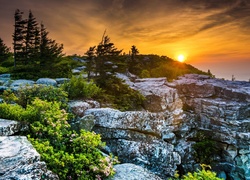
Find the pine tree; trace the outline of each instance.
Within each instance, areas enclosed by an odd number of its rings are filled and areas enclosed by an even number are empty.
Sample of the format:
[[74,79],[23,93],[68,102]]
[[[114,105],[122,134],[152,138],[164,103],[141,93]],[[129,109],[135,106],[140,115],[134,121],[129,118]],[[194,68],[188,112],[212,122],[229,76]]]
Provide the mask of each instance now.
[[23,20],[22,15],[24,14],[18,8],[15,12],[14,19],[15,19],[14,30],[13,38],[14,44],[13,42],[14,50],[14,67],[16,67],[17,62],[21,62],[21,63],[25,61],[25,53],[26,49],[25,45],[26,35],[26,28],[27,20]]
[[139,54],[139,52],[135,45],[134,44],[131,48],[131,58],[133,62],[135,60],[135,56]]
[[61,43],[60,45],[55,42],[55,40],[49,39],[48,36],[49,32],[46,29],[42,23],[41,25],[41,36],[40,53],[40,66],[45,67],[51,68],[57,61],[58,59],[59,58],[63,56],[63,46]]
[[30,9],[29,14],[29,15],[28,19],[27,24],[26,43],[25,41],[26,49],[26,59],[25,64],[30,63],[34,64],[36,58],[39,51],[40,39],[40,35],[38,27],[38,24],[35,17],[33,15]]
[[7,47],[4,43],[2,39],[0,37],[0,62],[5,61],[3,60],[7,60],[7,59],[10,55],[10,48]]
[[105,31],[102,40],[98,46],[97,45],[96,54],[97,55],[96,62],[96,70],[99,75],[101,79],[105,79],[109,76],[114,74],[115,70],[117,67],[117,62],[114,60],[117,60],[117,57],[121,54],[122,50],[117,50],[119,49],[115,48],[114,43],[110,42],[110,38],[107,36],[105,36]]
[[89,50],[84,54],[87,55],[86,64],[86,69],[85,69],[87,73],[88,81],[90,81],[91,75],[91,74],[94,70],[95,65],[96,67],[95,63],[95,59],[96,55],[95,57],[96,46],[92,46],[94,47],[90,47]]
[[131,48],[131,57],[130,57],[128,62],[128,66],[130,73],[131,71],[132,73],[134,68],[139,66],[139,62],[137,60],[136,62],[136,57],[139,53],[139,52],[135,45],[134,44]]

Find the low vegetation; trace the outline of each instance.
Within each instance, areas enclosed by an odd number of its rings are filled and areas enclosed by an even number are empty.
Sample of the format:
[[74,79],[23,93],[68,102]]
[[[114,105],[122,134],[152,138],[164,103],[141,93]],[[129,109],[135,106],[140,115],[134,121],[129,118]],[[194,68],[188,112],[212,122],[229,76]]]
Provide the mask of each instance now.
[[201,164],[201,171],[199,168],[196,172],[190,173],[190,172],[186,175],[184,175],[184,176],[180,178],[178,173],[175,174],[175,178],[168,179],[171,180],[223,180],[222,178],[218,178],[216,175],[216,173],[211,171],[211,167],[209,165]]
[[[105,145],[101,140],[101,137],[93,132],[88,132],[83,130],[79,133],[72,131],[68,122],[69,118],[69,113],[64,109],[62,103],[58,100],[67,100],[66,96],[66,92],[64,92],[52,87],[43,87],[31,89],[26,87],[16,92],[16,94],[9,92],[4,92],[3,97],[6,101],[0,104],[0,118],[11,119],[29,123],[29,131],[24,135],[27,135],[32,144],[41,155],[41,159],[46,162],[49,169],[59,175],[60,179],[79,179],[84,180],[99,179],[105,177],[112,176],[114,173],[113,165],[119,161],[111,155],[105,157],[99,149]],[[51,91],[46,96],[43,92],[48,89]],[[39,98],[34,96],[37,96],[33,93],[36,92]]]

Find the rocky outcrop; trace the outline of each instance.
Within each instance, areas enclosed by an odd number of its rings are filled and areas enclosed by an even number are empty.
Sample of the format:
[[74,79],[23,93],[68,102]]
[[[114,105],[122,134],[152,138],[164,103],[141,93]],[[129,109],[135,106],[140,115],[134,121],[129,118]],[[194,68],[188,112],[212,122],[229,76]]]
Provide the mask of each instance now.
[[36,84],[44,85],[57,86],[57,81],[53,79],[49,78],[39,78],[36,82]]
[[102,135],[102,139],[106,142],[107,146],[105,150],[109,153],[111,152],[119,157],[119,160],[124,163],[133,163],[146,168],[160,177],[165,179],[174,175],[177,165],[181,163],[180,155],[173,149],[176,142],[176,136],[175,131],[178,131],[180,126],[184,120],[185,116],[182,109],[182,102],[178,95],[177,90],[167,86],[167,82],[165,78],[149,78],[147,79],[138,79],[133,82],[128,79],[126,81],[132,88],[140,91],[146,98],[144,105],[146,111],[133,111],[123,112],[109,108],[99,108],[87,109],[84,113],[85,116],[94,116],[95,124],[93,131]]
[[26,137],[22,136],[0,136],[0,180],[6,180],[17,179],[21,180],[42,179],[49,179],[54,180],[59,179],[58,176],[47,170],[45,163],[40,161],[40,156],[27,139]]
[[125,163],[123,164],[119,164],[114,166],[115,170],[116,170],[116,174],[111,178],[107,179],[108,180],[162,180],[161,178],[152,173],[146,169],[136,165],[129,163]]
[[[185,75],[172,83],[168,83],[169,86],[178,90],[178,93],[183,102],[183,107],[187,114],[191,114],[193,116],[192,121],[183,124],[183,125],[194,128],[187,137],[191,139],[195,137],[197,132],[201,132],[210,139],[217,143],[218,147],[222,153],[216,155],[214,169],[220,172],[225,172],[228,179],[250,179],[249,167],[250,159],[249,147],[250,143],[250,82],[228,81],[218,79],[214,79],[207,76],[197,75]],[[182,162],[184,168],[189,169],[186,165],[191,163],[192,156],[187,159],[182,158]],[[181,154],[188,154],[190,149],[191,148],[186,148],[186,152],[176,150]],[[185,141],[186,145],[190,147],[190,143],[196,143],[191,141]]]
[[0,136],[6,136],[13,135],[18,132],[24,131],[28,129],[28,125],[27,124],[15,121],[8,120],[4,119],[0,119]]
[[16,80],[11,83],[10,88],[14,91],[19,90],[17,89],[23,86],[30,86],[34,85],[35,82],[31,80],[21,79],[17,80]]
[[246,82],[234,82],[211,78],[203,75],[186,75],[173,82],[167,82],[165,78],[134,79],[131,81],[128,77],[119,75],[132,88],[140,91],[146,98],[144,105],[145,111],[138,111],[122,112],[108,108],[103,108],[87,109],[83,114],[86,116],[93,116],[95,122],[94,131],[101,134],[103,139],[107,144],[106,151],[111,152],[118,156],[120,161],[127,163],[133,163],[146,168],[158,175],[164,179],[174,174],[174,171],[178,169],[180,173],[185,173],[189,171],[195,171],[199,164],[195,155],[194,145],[200,140],[197,138],[200,134],[215,142],[220,153],[213,156],[213,169],[222,177],[230,179],[250,179],[249,167],[250,161],[250,153],[249,149],[250,141],[250,83]]

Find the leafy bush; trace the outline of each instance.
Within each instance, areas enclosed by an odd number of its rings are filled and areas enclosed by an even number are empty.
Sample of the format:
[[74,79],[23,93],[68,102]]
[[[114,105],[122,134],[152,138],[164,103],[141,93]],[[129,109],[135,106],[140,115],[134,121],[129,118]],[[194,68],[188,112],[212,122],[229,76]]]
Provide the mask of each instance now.
[[[201,168],[203,169],[199,170],[198,168],[197,172],[190,173],[190,172],[186,175],[185,175],[181,178],[179,178],[179,174],[177,173],[175,174],[175,178],[173,179],[178,180],[224,180],[221,178],[216,177],[216,173],[211,171],[211,167],[209,165],[201,164]],[[172,180],[172,178],[168,179],[171,180]],[[206,170],[207,169],[209,170]]]
[[87,82],[81,75],[79,76],[73,76],[70,80],[70,81],[65,83],[61,86],[63,90],[64,90],[69,93],[68,94],[70,99],[83,98],[91,98],[95,97],[100,96],[101,93],[103,93],[102,89],[97,86],[93,81],[89,82]]
[[0,66],[0,74],[8,73],[9,72],[9,68],[3,67]]
[[215,155],[220,155],[220,149],[216,141],[209,139],[204,133],[200,132],[197,135],[197,141],[193,146],[193,147],[195,151],[195,157],[197,162],[205,164],[211,164],[213,161],[214,154]]
[[123,83],[121,79],[114,77],[105,81],[105,83],[103,87],[101,88],[105,89],[105,95],[103,95],[104,99],[103,97],[104,100],[106,96],[107,103],[111,103],[113,106],[113,107],[118,109],[122,111],[140,109],[142,106],[143,102],[145,99],[145,97],[144,96],[140,94],[140,92],[130,88],[129,86]]
[[68,114],[64,109],[60,109],[60,103],[56,102],[48,102],[35,98],[25,109],[19,105],[7,104],[6,103],[0,104],[0,118],[8,118],[18,120],[26,121],[30,122],[30,131],[28,138],[36,149],[41,155],[41,159],[47,163],[47,167],[55,173],[59,175],[60,179],[70,179],[93,180],[103,177],[107,177],[114,174],[113,164],[117,162],[117,159],[110,156],[103,156],[99,148],[105,145],[101,141],[101,137],[93,132],[87,132],[83,130],[78,134],[74,131],[71,131],[70,126],[67,121],[68,119]]
[[207,165],[201,164],[202,170],[199,170],[198,168],[197,172],[192,173],[188,173],[186,176],[185,174],[183,180],[198,180],[202,179],[209,180],[223,180],[220,178],[216,177],[216,173],[209,170],[206,170],[206,168],[212,169],[211,168],[211,167]]
[[5,102],[0,104],[0,117],[3,118],[12,120],[27,121],[25,122],[35,119],[37,116],[35,111],[30,111],[30,109],[23,109],[20,105],[14,104],[8,104]]
[[46,100],[50,102],[56,102],[54,101],[61,102],[61,107],[66,108],[67,106],[68,99],[67,98],[67,92],[63,91],[62,89],[51,86],[35,85],[33,86],[23,86],[18,89],[15,93],[13,92],[9,89],[4,91],[2,98],[8,103],[14,102],[20,105],[25,108],[26,108],[27,104],[31,104],[32,101],[37,97],[42,100]]

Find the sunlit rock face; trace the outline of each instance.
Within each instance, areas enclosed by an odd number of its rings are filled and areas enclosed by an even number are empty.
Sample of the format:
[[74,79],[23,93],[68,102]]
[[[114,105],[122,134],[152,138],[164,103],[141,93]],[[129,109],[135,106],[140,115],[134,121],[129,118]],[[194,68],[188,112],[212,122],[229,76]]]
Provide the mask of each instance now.
[[13,135],[18,132],[24,131],[28,129],[28,125],[20,122],[3,119],[0,119],[0,136],[6,136]]
[[120,161],[137,164],[150,170],[164,179],[173,175],[175,170],[185,173],[189,171],[195,171],[199,164],[195,155],[193,146],[198,142],[197,137],[199,133],[216,142],[221,153],[213,155],[213,170],[217,172],[222,177],[226,177],[229,179],[249,179],[250,175],[249,171],[250,157],[249,147],[250,143],[250,83],[246,82],[236,82],[215,79],[202,75],[186,75],[170,83],[164,78],[133,79],[133,81],[126,77],[120,75],[131,88],[138,90],[147,98],[144,104],[145,111],[139,111],[121,112],[117,110],[106,108],[89,109],[85,111],[84,115],[93,116],[95,120],[95,125],[93,130],[101,134],[103,139],[107,144],[106,151],[111,152],[118,156]]
[[129,163],[126,163],[122,164],[118,164],[113,167],[116,169],[116,174],[112,177],[107,179],[110,180],[130,180],[134,179],[139,180],[162,180],[162,179],[146,169],[136,165]]
[[26,137],[22,136],[0,136],[0,180],[17,179],[23,180],[34,179],[46,179],[55,180],[59,179],[57,175],[54,174],[50,171],[48,171],[45,162],[40,162],[40,156],[27,139]]
[[[249,165],[250,163],[250,153],[249,149],[250,141],[250,82],[229,81],[214,79],[207,76],[195,75],[186,75],[171,83],[167,84],[172,88],[176,88],[183,102],[183,108],[186,112],[186,115],[194,116],[189,123],[185,125],[195,127],[187,136],[189,140],[183,143],[196,143],[189,139],[194,138],[198,131],[203,133],[211,139],[215,141],[222,152],[216,155],[214,162],[214,170],[226,173],[228,179],[250,179]],[[182,158],[183,167],[189,170],[192,168],[188,167],[191,157],[187,159]],[[190,154],[190,150],[188,147],[186,152],[181,152],[179,147],[183,147],[179,143],[176,149],[184,158],[183,154]]]
[[177,167],[181,162],[181,157],[174,149],[174,145],[176,144],[177,140],[175,133],[183,123],[182,123],[185,118],[182,108],[182,102],[178,95],[177,90],[166,85],[167,82],[165,78],[150,78],[146,79],[137,79],[133,82],[127,79],[126,81],[130,86],[130,87],[139,91],[147,98],[144,104],[145,111],[131,111],[123,112],[109,108],[101,108],[87,109],[84,113],[85,116],[94,116],[95,121],[95,125],[93,129],[95,132],[101,134],[103,142],[104,140],[107,146],[105,150],[109,153],[111,152],[118,156],[119,160],[124,163],[132,163],[146,168],[160,177],[164,179],[173,176]]

